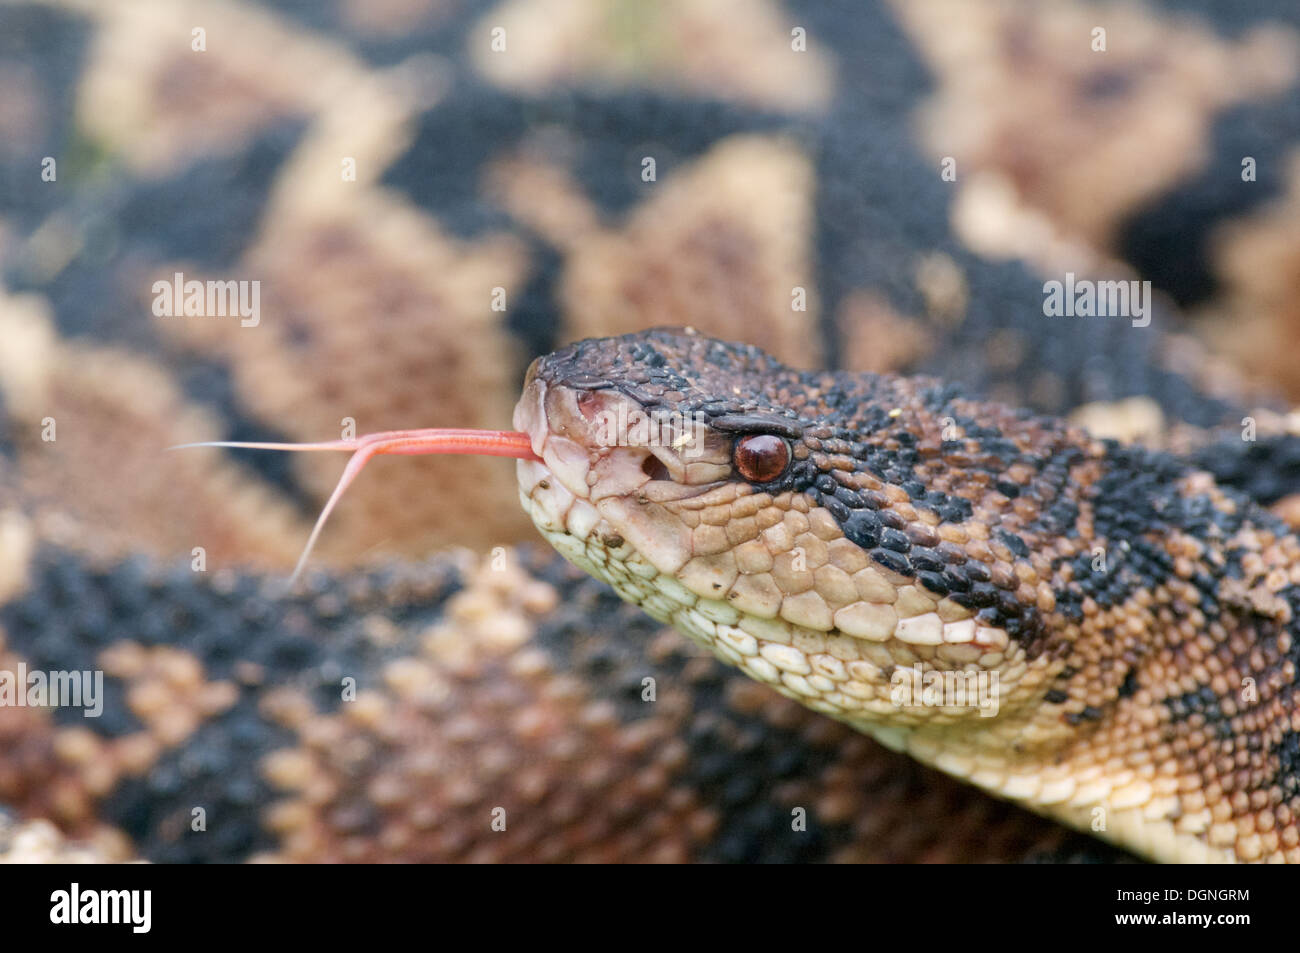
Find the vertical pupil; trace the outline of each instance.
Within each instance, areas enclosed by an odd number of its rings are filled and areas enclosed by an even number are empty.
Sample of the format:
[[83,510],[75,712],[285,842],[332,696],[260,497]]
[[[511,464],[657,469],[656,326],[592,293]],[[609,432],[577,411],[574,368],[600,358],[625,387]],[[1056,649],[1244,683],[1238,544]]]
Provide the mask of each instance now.
[[779,477],[784,470],[789,458],[789,452],[785,441],[768,433],[743,437],[736,445],[733,456],[735,466],[746,479],[755,482],[768,482]]

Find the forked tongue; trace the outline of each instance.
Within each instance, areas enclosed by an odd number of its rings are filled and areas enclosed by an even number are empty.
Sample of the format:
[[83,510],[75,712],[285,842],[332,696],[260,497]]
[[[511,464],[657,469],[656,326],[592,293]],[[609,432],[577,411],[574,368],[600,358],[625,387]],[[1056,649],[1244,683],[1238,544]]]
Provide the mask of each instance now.
[[213,441],[183,444],[168,448],[172,450],[196,447],[215,447],[291,451],[349,451],[353,454],[318,518],[289,581],[291,587],[296,583],[329,515],[346,490],[372,457],[387,454],[411,455],[432,454],[455,454],[511,457],[528,460],[540,460],[532,450],[530,437],[524,432],[436,428],[371,433],[353,440],[342,440],[314,443],[293,443]]

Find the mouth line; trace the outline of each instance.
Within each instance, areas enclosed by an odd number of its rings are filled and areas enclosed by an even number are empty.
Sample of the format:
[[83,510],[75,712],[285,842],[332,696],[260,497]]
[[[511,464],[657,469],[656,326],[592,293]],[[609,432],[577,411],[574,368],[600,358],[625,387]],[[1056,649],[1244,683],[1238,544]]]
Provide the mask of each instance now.
[[[606,404],[593,408],[588,401],[589,390],[579,392],[538,379],[529,379],[514,412],[514,427],[528,436],[535,458],[571,495],[594,504],[613,497],[626,497],[642,503],[679,501],[707,493],[727,481],[709,478],[707,467],[717,467],[716,462],[684,460],[674,447],[662,445],[652,432],[643,442],[620,426],[603,431],[599,429],[607,418],[602,413],[650,414],[623,395],[609,394]],[[603,443],[593,446],[589,439],[595,434],[604,434]],[[706,477],[698,482],[689,482],[690,477]]]
[[623,497],[642,504],[677,502],[704,495],[724,484],[724,479],[700,484],[685,484],[675,479],[653,447],[627,446],[608,448],[593,453],[591,449],[549,430],[536,444],[541,446],[540,460],[524,461],[532,466],[544,469],[548,478],[558,483],[572,496],[595,506],[608,499]]

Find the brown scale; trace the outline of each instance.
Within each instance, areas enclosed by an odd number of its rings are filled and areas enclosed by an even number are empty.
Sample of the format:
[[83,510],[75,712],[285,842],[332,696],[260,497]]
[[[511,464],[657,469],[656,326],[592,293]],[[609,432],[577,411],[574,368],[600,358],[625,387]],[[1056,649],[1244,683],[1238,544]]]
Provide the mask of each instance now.
[[773,791],[777,800],[788,808],[803,806],[821,823],[849,827],[849,842],[837,850],[832,859],[846,863],[885,863],[904,862],[949,863],[995,862],[1009,856],[1025,857],[1062,851],[1068,840],[1064,832],[1004,803],[989,800],[971,801],[964,786],[944,774],[889,753],[869,739],[747,680],[733,679],[726,684],[731,708],[760,716],[773,727],[799,731],[813,746],[826,752],[831,760],[816,778],[791,778]]
[[[1127,213],[1193,172],[1218,114],[1235,104],[1253,102],[1285,89],[1296,73],[1284,28],[1260,29],[1235,41],[1221,38],[1196,19],[1157,12],[1141,4],[1112,4],[1101,24],[1094,7],[1079,0],[1044,5],[1012,0],[972,4],[957,0],[932,0],[922,3],[895,0],[890,4],[936,78],[937,90],[921,113],[922,136],[933,156],[960,155],[978,171],[1008,181],[1021,201],[1045,214],[1069,234],[1085,237],[1093,247],[1110,248]],[[1092,30],[1104,24],[1109,40],[1104,56],[1092,49]],[[1145,161],[1142,176],[1126,174],[1124,157],[1141,154]],[[1031,257],[1039,251],[1026,243],[1013,250]]]
[[[308,38],[283,21],[253,9],[225,7],[209,11],[204,20],[207,48],[196,56],[189,43],[171,44],[165,39],[183,29],[188,39],[196,11],[192,3],[147,1],[127,7],[104,7],[94,11],[100,20],[82,83],[79,114],[88,133],[147,174],[163,176],[202,156],[230,154],[258,134],[281,123],[314,114],[331,98],[321,93],[339,83],[361,82],[361,72],[343,50],[314,37]],[[223,38],[240,36],[240,43],[224,42]]]
[[12,352],[28,369],[21,381],[6,381],[12,413],[36,421],[48,415],[56,424],[55,440],[38,441],[35,430],[19,456],[14,481],[32,513],[58,529],[58,543],[104,557],[139,551],[166,560],[192,557],[192,548],[200,544],[211,567],[236,562],[249,566],[274,567],[291,563],[297,548],[292,538],[303,531],[302,521],[289,505],[262,486],[256,485],[236,463],[163,452],[163,448],[194,436],[219,436],[216,421],[206,412],[186,402],[177,385],[151,360],[121,351],[45,337],[54,320],[40,309],[30,317],[42,334],[17,336]]
[[135,860],[123,838],[112,833],[100,834],[87,839],[73,839],[65,837],[54,824],[44,819],[21,821],[0,810],[0,865],[15,864],[96,864],[119,863]]
[[[1076,713],[1092,709],[1102,723],[1076,741],[1066,758],[1086,758],[1087,749],[1126,751],[1129,764],[1151,763],[1157,776],[1173,777],[1182,793],[1174,818],[1210,811],[1210,843],[1235,849],[1240,859],[1251,860],[1272,854],[1300,861],[1298,830],[1294,827],[1295,797],[1285,802],[1283,767],[1273,753],[1286,731],[1296,731],[1294,662],[1285,657],[1293,637],[1283,627],[1290,618],[1289,606],[1256,589],[1254,608],[1275,610],[1275,619],[1227,605],[1229,587],[1224,585],[1224,618],[1209,624],[1193,606],[1200,599],[1194,587],[1176,578],[1157,588],[1153,615],[1150,593],[1141,593],[1109,614],[1097,613],[1086,619],[1073,638],[1068,663],[1077,674],[1065,681],[1070,699],[1061,710]],[[1260,551],[1256,579],[1261,582],[1265,564],[1294,555],[1294,541],[1285,537],[1283,544]],[[1138,691],[1129,699],[1116,700],[1117,673],[1134,664]],[[1126,617],[1139,612],[1151,622],[1127,631],[1121,646],[1114,642]],[[1196,541],[1173,537],[1168,541],[1171,552],[1186,553],[1204,548]],[[1175,700],[1208,687],[1211,699],[1196,701],[1196,711]],[[1142,728],[1142,712],[1158,711],[1156,728]],[[1234,540],[1257,544],[1260,534],[1247,528]],[[1246,678],[1253,679],[1257,701],[1243,695]],[[1202,709],[1217,707],[1219,715],[1211,721]],[[1191,575],[1190,561],[1179,575]]]
[[[117,642],[102,655],[98,663],[108,677],[121,679],[127,684],[127,705],[144,726],[141,730],[110,739],[82,726],[56,727],[47,710],[22,706],[0,707],[0,802],[25,816],[46,818],[68,835],[86,839],[109,860],[121,861],[132,855],[128,837],[98,817],[99,802],[125,783],[145,776],[165,752],[186,743],[200,723],[218,714],[234,702],[233,686],[205,680],[199,663],[185,651],[168,647],[148,649],[126,642]],[[20,659],[6,651],[0,636],[0,671],[14,672]],[[176,812],[181,815],[188,821],[188,804]]]
[[743,336],[796,365],[817,364],[819,357],[816,300],[807,310],[791,311],[791,288],[814,288],[811,248],[814,182],[810,161],[787,141],[755,136],[737,136],[726,140],[694,163],[662,169],[663,181],[618,230],[589,228],[570,244],[560,292],[566,339],[626,332],[657,324],[696,323],[702,331],[725,337]]
[[282,842],[276,857],[301,862],[373,861],[396,857],[406,861],[682,861],[712,832],[712,811],[674,781],[687,755],[680,739],[686,697],[667,685],[644,720],[622,724],[611,703],[596,697],[573,677],[555,671],[546,655],[528,643],[534,613],[555,609],[555,591],[513,569],[502,574],[484,568],[449,605],[447,620],[427,632],[422,650],[388,665],[381,684],[335,714],[321,715],[307,698],[291,689],[277,692],[266,703],[266,713],[296,732],[301,742],[266,759],[265,774],[288,797],[271,808],[266,821]]
[[1215,352],[1226,355],[1250,381],[1266,380],[1276,385],[1292,402],[1300,397],[1300,379],[1293,359],[1300,332],[1300,177],[1300,159],[1292,157],[1288,163],[1288,192],[1245,219],[1226,224],[1221,241],[1216,244],[1216,272],[1225,290],[1220,319],[1205,326]]

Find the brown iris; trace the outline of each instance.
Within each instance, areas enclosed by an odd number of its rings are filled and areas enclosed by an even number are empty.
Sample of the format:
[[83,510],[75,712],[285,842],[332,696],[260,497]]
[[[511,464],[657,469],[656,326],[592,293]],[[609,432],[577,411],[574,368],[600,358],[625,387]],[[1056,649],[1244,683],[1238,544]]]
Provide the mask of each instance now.
[[736,442],[733,452],[733,463],[739,473],[747,480],[758,483],[765,483],[777,479],[784,471],[790,459],[790,448],[784,439],[768,434],[754,434],[743,437]]

